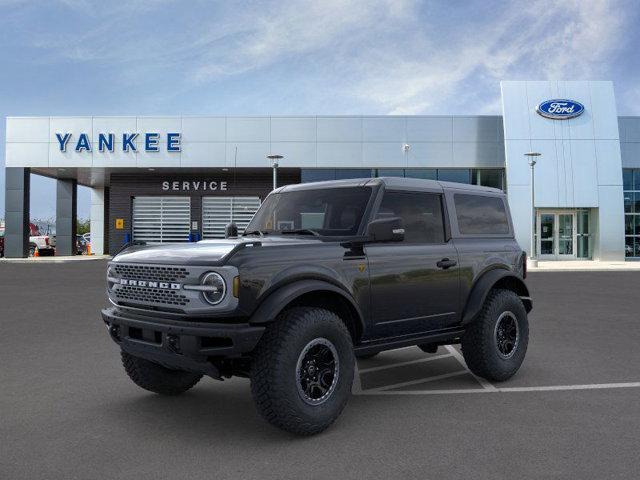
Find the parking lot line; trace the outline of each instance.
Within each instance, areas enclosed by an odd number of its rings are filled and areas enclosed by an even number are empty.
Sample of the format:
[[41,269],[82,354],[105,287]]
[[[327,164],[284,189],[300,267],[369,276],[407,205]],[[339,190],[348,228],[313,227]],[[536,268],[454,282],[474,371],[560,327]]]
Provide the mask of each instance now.
[[[487,393],[508,393],[531,392],[570,391],[611,389],[632,388],[640,388],[640,382],[628,382],[624,383],[587,384],[567,385],[538,386],[526,387],[495,387],[492,389],[457,389],[435,390],[421,390],[389,391],[386,386],[378,389],[365,390],[357,393],[361,395],[437,395],[460,394]],[[430,381],[432,379],[426,379],[422,382]],[[436,377],[431,378],[436,379]]]
[[484,389],[490,391],[496,390],[496,387],[488,381],[482,378],[477,376],[470,371],[469,371],[467,367],[463,357],[454,347],[450,345],[446,345],[445,347],[450,353],[465,369],[469,374],[473,376]]
[[437,355],[431,357],[427,357],[415,359],[407,361],[372,367],[361,369],[358,371],[361,373],[368,373],[376,371],[383,370],[396,367],[404,366],[412,364],[426,362],[440,359],[444,358],[448,358],[452,356],[451,354],[443,354]]
[[440,380],[452,377],[461,375],[468,374],[468,370],[462,370],[458,371],[425,378],[402,382],[394,384],[387,385],[380,387],[366,390],[367,392],[380,391],[386,391],[404,387],[409,386]]

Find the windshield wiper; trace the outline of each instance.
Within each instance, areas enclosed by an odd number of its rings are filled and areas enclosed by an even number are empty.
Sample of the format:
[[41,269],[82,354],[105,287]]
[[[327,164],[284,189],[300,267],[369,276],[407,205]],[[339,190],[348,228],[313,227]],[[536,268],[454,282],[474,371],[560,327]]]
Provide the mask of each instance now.
[[279,232],[282,234],[304,234],[309,235],[320,236],[320,234],[316,231],[311,229],[301,228],[303,229],[299,229],[283,230]]
[[264,231],[264,232],[260,230],[254,230],[250,231],[245,231],[242,236],[255,235],[264,236],[268,234],[270,232]]

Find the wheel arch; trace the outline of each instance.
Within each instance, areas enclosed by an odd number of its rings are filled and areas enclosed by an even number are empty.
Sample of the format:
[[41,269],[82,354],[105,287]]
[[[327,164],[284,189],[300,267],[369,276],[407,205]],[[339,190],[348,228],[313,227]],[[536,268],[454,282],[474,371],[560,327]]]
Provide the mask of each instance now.
[[308,306],[322,308],[332,311],[341,318],[347,327],[355,345],[360,338],[364,329],[363,317],[356,303],[351,296],[341,288],[326,281],[310,279],[296,281],[282,286],[271,293],[261,303],[251,316],[251,324],[263,324],[271,322],[284,310],[295,306]]
[[532,301],[527,286],[520,277],[509,270],[500,268],[488,271],[481,275],[474,284],[468,297],[463,311],[462,320],[462,324],[467,324],[473,320],[480,312],[490,291],[494,289],[499,288],[510,290],[517,294],[523,302],[527,313],[532,310]]

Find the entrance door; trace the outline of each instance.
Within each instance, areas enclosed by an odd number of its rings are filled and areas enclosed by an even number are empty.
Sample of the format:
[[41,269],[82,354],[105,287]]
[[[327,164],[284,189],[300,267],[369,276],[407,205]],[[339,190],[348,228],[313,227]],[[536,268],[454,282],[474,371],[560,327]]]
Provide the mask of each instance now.
[[539,232],[537,244],[540,260],[567,260],[576,258],[576,213],[573,211],[558,211],[554,212],[537,212],[537,231]]

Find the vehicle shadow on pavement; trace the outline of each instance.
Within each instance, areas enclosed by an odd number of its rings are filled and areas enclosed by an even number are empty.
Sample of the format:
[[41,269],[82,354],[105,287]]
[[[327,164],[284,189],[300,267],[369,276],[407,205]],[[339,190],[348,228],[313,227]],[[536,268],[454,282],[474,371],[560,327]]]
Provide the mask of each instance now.
[[[234,437],[247,439],[247,434],[254,436],[258,435],[263,439],[284,439],[297,437],[272,427],[261,418],[257,412],[251,395],[248,381],[244,379],[234,379],[223,383],[205,378],[192,390],[176,397],[163,396],[141,390],[134,391],[127,395],[114,396],[109,402],[102,406],[102,414],[109,416],[109,420],[121,424],[125,429],[137,431],[141,436],[146,436],[150,431],[165,432],[172,437],[182,437],[200,441],[219,441],[222,431],[226,439]],[[219,433],[212,436],[212,431]]]

